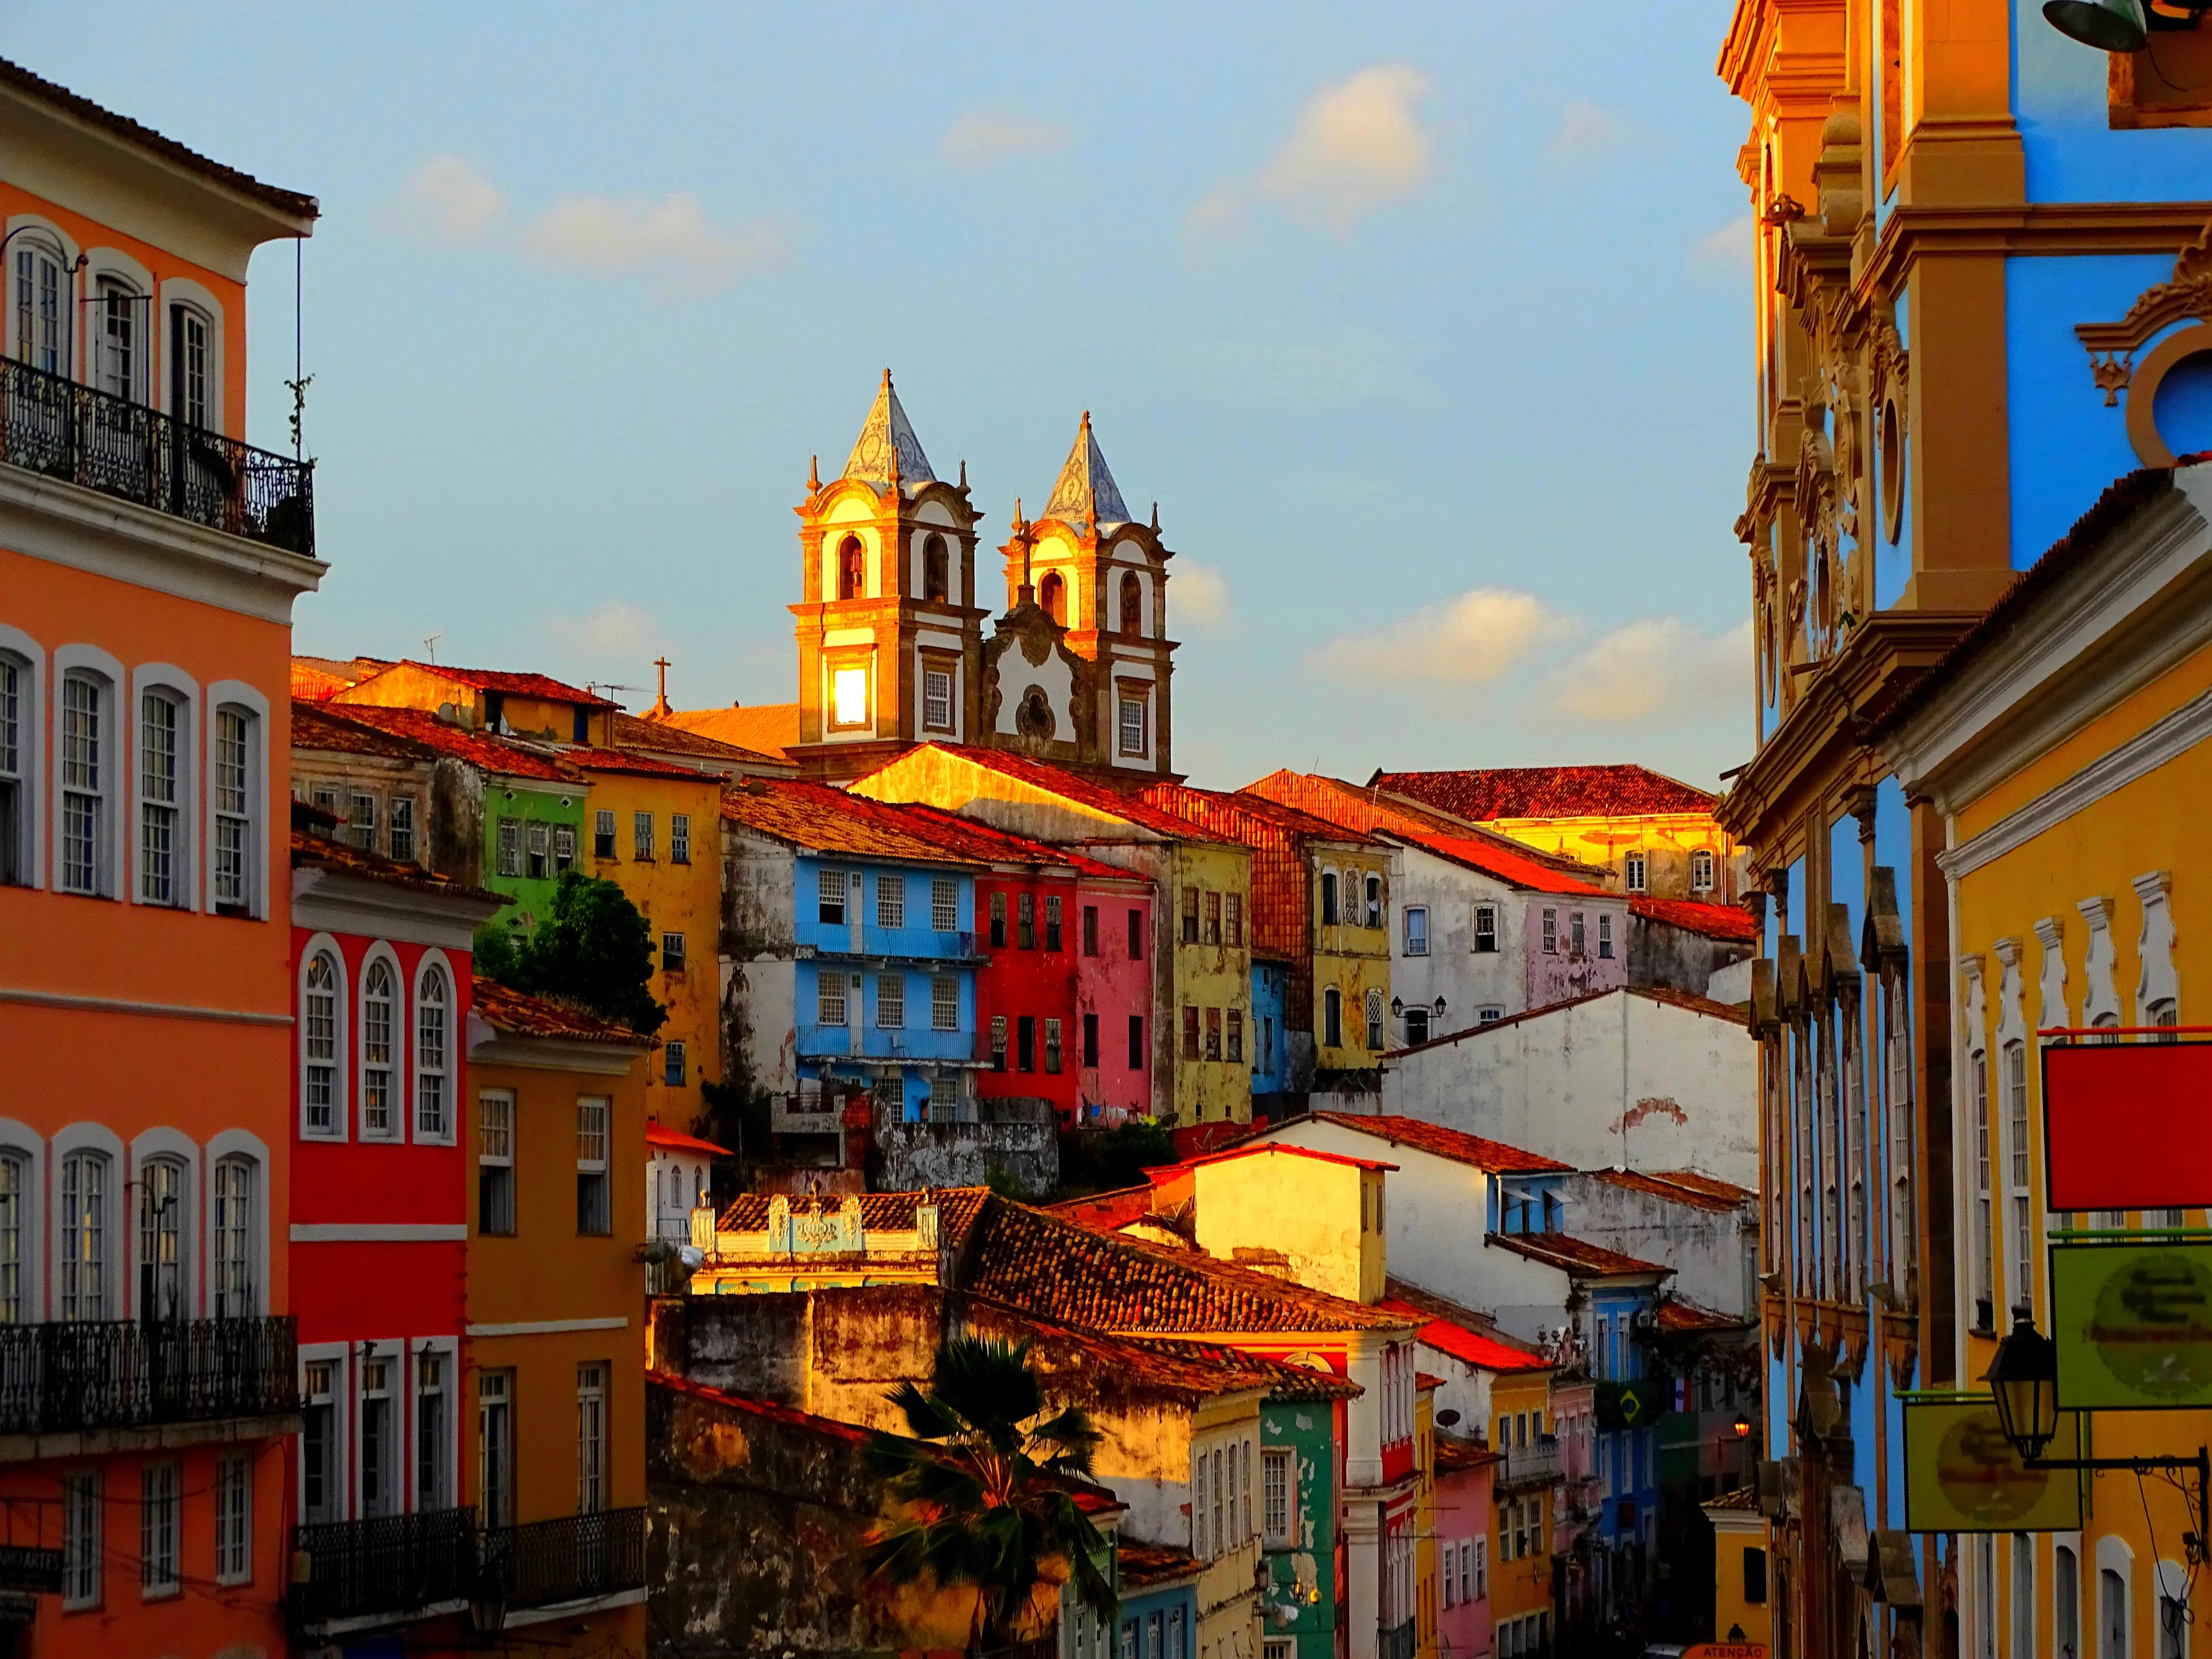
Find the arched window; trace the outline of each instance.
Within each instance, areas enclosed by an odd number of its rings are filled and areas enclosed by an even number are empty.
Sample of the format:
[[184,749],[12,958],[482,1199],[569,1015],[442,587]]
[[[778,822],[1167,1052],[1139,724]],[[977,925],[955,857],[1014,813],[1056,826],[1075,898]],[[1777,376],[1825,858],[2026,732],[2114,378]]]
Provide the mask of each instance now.
[[304,972],[301,1012],[303,1133],[310,1136],[334,1137],[343,1134],[343,1088],[341,1059],[343,991],[343,974],[334,951],[322,950],[312,956]]
[[388,960],[374,958],[363,969],[361,1037],[362,1132],[365,1138],[392,1138],[398,1129],[393,1108],[395,1064],[397,981]]
[[212,825],[212,897],[217,914],[242,915],[252,913],[257,890],[255,879],[260,793],[257,774],[259,758],[258,714],[241,705],[224,705],[216,710],[210,798]]
[[34,879],[32,829],[36,796],[34,777],[40,748],[36,671],[28,660],[14,652],[0,649],[0,885],[28,884]]
[[1066,585],[1060,574],[1055,571],[1047,574],[1038,589],[1038,603],[1054,622],[1066,625]]
[[1715,887],[1715,861],[1713,854],[1709,850],[1700,849],[1693,853],[1692,861],[1692,888],[1696,892],[1711,892]]
[[139,1316],[168,1321],[190,1316],[184,1243],[191,1236],[186,1216],[189,1187],[185,1164],[178,1158],[162,1156],[140,1163],[137,1176]]
[[103,276],[97,279],[92,321],[93,384],[100,391],[126,400],[142,403],[144,370],[144,338],[146,298],[122,276]]
[[2125,1656],[2130,1651],[2129,1645],[2130,1620],[2128,1582],[2121,1572],[2108,1565],[2100,1571],[2100,1654]]
[[258,1169],[252,1159],[234,1155],[220,1159],[215,1166],[211,1185],[213,1268],[211,1287],[211,1312],[218,1319],[253,1317],[258,1310],[255,1267],[258,1196]]
[[1133,573],[1124,573],[1120,587],[1120,632],[1125,635],[1134,637],[1143,634],[1142,619],[1143,591],[1141,580]]
[[177,419],[195,428],[208,428],[213,404],[214,352],[215,331],[210,319],[196,307],[172,303],[169,307],[169,410]]
[[443,1139],[450,1134],[447,1083],[449,1057],[448,981],[444,969],[433,964],[423,972],[417,987],[416,1000],[416,1133],[428,1139]]
[[1365,908],[1364,925],[1370,927],[1380,927],[1382,924],[1382,912],[1381,878],[1378,874],[1370,873],[1364,878]]
[[61,374],[64,343],[65,261],[58,246],[42,235],[25,234],[15,240],[12,301],[15,351],[18,360],[47,374]]
[[175,690],[155,686],[141,696],[138,767],[138,897],[146,904],[175,907],[190,902],[189,842],[191,747],[188,705]]
[[62,683],[60,884],[64,891],[103,896],[112,894],[111,825],[114,738],[111,730],[112,689],[104,678],[82,670],[66,673]]
[[1342,1042],[1341,994],[1338,988],[1331,987],[1324,990],[1323,1005],[1324,1022],[1323,1045],[1329,1047],[1340,1047]]
[[1321,877],[1321,921],[1323,926],[1335,925],[1339,919],[1339,882],[1337,873],[1332,871],[1325,871]]
[[946,543],[942,536],[933,534],[927,538],[924,545],[924,596],[926,599],[942,602],[947,599],[949,593],[949,556]]
[[63,1161],[59,1194],[61,1256],[58,1315],[64,1321],[99,1321],[108,1317],[107,1269],[109,1251],[107,1224],[110,1164],[105,1153],[87,1150],[70,1153]]
[[1366,1046],[1370,1051],[1379,1052],[1384,1048],[1384,1003],[1381,989],[1370,989],[1366,994],[1365,1005],[1366,1020]]
[[27,1260],[27,1213],[30,1164],[19,1152],[0,1152],[0,1324],[23,1323],[27,1313],[24,1271]]
[[848,535],[840,544],[838,554],[838,598],[842,601],[863,597],[865,590],[864,556],[862,544],[857,537]]

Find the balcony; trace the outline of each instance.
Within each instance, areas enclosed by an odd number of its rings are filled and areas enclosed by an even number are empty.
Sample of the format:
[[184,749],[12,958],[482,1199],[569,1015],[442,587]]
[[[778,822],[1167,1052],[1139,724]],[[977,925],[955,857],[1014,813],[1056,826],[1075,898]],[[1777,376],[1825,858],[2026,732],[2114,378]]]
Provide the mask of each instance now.
[[641,1507],[587,1513],[484,1531],[480,1540],[483,1568],[488,1579],[495,1577],[505,1606],[513,1612],[599,1600],[629,1591],[641,1591],[645,1583],[645,1510]]
[[1417,1644],[1416,1620],[1409,1619],[1396,1626],[1382,1628],[1379,1632],[1376,1650],[1377,1659],[1414,1659]]
[[1556,1485],[1561,1478],[1560,1449],[1555,1437],[1542,1437],[1534,1446],[1509,1448],[1495,1485],[1500,1490]]
[[167,414],[15,361],[0,362],[0,461],[134,502],[191,522],[304,556],[313,556],[313,466],[178,421]]
[[477,1584],[478,1561],[474,1510],[461,1508],[346,1522],[307,1524],[295,1528],[289,1608],[293,1623],[302,1630],[327,1630],[333,1626],[366,1627],[459,1611]]
[[138,1428],[288,1414],[299,1411],[295,1321],[284,1317],[167,1322],[64,1322],[0,1327],[0,1436],[33,1436]]

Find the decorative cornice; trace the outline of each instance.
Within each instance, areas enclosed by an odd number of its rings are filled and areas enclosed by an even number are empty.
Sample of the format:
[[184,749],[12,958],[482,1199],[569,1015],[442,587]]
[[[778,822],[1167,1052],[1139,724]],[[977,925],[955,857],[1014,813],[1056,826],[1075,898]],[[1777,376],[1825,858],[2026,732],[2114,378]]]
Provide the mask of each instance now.
[[294,1024],[293,1016],[287,1014],[222,1009],[0,987],[0,1002],[64,1010],[270,1026],[289,1026]]

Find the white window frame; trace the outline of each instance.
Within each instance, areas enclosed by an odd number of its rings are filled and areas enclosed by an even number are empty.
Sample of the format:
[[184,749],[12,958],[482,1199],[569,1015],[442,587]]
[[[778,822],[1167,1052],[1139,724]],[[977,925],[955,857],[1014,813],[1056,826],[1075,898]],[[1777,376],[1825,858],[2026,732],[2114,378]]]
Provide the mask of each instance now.
[[672,864],[687,865],[690,864],[690,814],[672,812],[670,816],[669,860]]
[[1542,954],[1558,954],[1559,949],[1558,910],[1556,907],[1542,907],[1540,917],[1540,947]]
[[218,1263],[227,1258],[216,1232],[221,1218],[215,1192],[216,1172],[227,1164],[245,1168],[249,1178],[246,1255],[244,1261],[248,1279],[242,1310],[223,1311],[223,1317],[258,1317],[268,1310],[270,1290],[270,1221],[272,1158],[267,1144],[247,1130],[230,1128],[211,1138],[202,1152],[207,1182],[206,1198],[201,1206],[203,1226],[199,1260],[207,1265],[201,1281],[205,1315],[215,1317],[218,1304]]
[[204,334],[205,419],[195,429],[220,435],[224,430],[226,382],[222,374],[222,310],[205,288],[190,279],[171,277],[160,282],[155,303],[161,349],[156,370],[161,381],[157,404],[180,423],[188,423],[188,410],[178,404],[175,359],[185,349],[185,339],[177,328],[176,307],[180,307],[202,325]]
[[[580,1199],[582,1180],[588,1177],[597,1179],[599,1200],[604,1211],[605,1226],[586,1229],[580,1206],[576,1231],[580,1237],[611,1237],[614,1227],[614,1201],[611,1154],[615,1130],[612,1097],[605,1095],[580,1095],[576,1097],[576,1152],[575,1172],[579,1181],[578,1193]],[[587,1152],[596,1133],[597,1156]],[[596,1130],[590,1127],[592,1113],[597,1115]]]
[[817,1025],[818,1029],[848,1029],[850,1022],[850,994],[843,969],[817,973]]
[[[1407,957],[1425,957],[1430,954],[1429,907],[1425,904],[1401,906],[1402,955]],[[1416,917],[1419,921],[1417,942]]]
[[[479,1089],[475,1117],[475,1160],[478,1173],[476,1187],[476,1225],[478,1235],[499,1237],[516,1237],[520,1217],[516,1152],[518,1133],[516,1092],[511,1089]],[[484,1167],[502,1168],[507,1171],[506,1227],[495,1231],[486,1227],[481,1200],[483,1188],[481,1172]],[[485,1152],[485,1107],[495,1101],[504,1105],[506,1150],[503,1154]]]
[[250,1583],[253,1577],[254,1463],[250,1455],[228,1452],[217,1456],[213,1498],[216,1573],[218,1585],[231,1586]]
[[906,895],[906,877],[900,872],[879,872],[876,878],[875,913],[875,927],[884,929],[903,929],[905,926]]
[[[157,908],[193,910],[199,908],[194,854],[198,839],[197,803],[201,695],[195,679],[167,663],[137,666],[131,675],[133,763],[131,769],[131,896],[133,902]],[[174,775],[171,800],[159,804],[146,799],[144,721],[148,701],[157,697],[169,703],[175,714]],[[163,805],[172,819],[168,900],[149,899],[145,891],[149,850],[145,819],[149,806]]]
[[152,1167],[165,1164],[177,1170],[179,1213],[174,1221],[178,1258],[176,1318],[199,1317],[202,1305],[201,1291],[203,1179],[200,1147],[188,1137],[173,1128],[159,1127],[144,1131],[132,1139],[129,1151],[130,1191],[124,1206],[129,1238],[129,1267],[119,1302],[125,1310],[118,1317],[148,1318],[142,1299],[141,1273],[144,1258],[143,1205]]
[[933,930],[941,933],[958,932],[960,884],[957,878],[933,877],[931,886],[932,922]]
[[613,1366],[605,1360],[578,1361],[576,1370],[578,1449],[576,1512],[580,1515],[602,1513],[607,1509],[611,1483],[611,1437],[610,1428]]
[[[143,264],[115,249],[96,247],[88,251],[88,266],[81,275],[77,293],[82,319],[81,365],[76,379],[82,384],[142,407],[152,406],[148,395],[158,320],[151,314],[156,307],[155,283]],[[118,390],[106,384],[106,323],[112,299],[123,301],[121,314],[129,320],[131,361]]]
[[406,1470],[411,1450],[406,1407],[410,1383],[404,1370],[404,1339],[376,1336],[357,1343],[341,1408],[350,1419],[349,1456],[345,1465],[350,1517],[366,1519],[371,1516],[365,1491],[366,1414],[372,1364],[384,1365],[384,1398],[389,1402],[391,1440],[396,1443],[401,1462],[397,1490],[387,1487],[389,1495],[374,1514],[379,1516],[398,1515],[405,1510]]
[[[51,831],[54,853],[53,890],[76,896],[115,898],[121,868],[125,793],[119,786],[125,775],[121,767],[131,750],[127,726],[118,733],[118,708],[127,695],[130,678],[118,660],[96,647],[80,644],[61,647],[54,653],[51,714],[55,780],[51,793]],[[64,726],[67,717],[67,682],[80,676],[94,684],[104,696],[94,781],[103,806],[101,824],[94,846],[94,877],[89,890],[64,886],[62,849],[67,846]]]
[[939,974],[932,976],[932,1030],[939,1032],[957,1032],[960,1029],[960,978],[956,975]]
[[26,1124],[14,1119],[0,1118],[0,1157],[19,1165],[17,1231],[17,1305],[15,1324],[40,1323],[46,1316],[47,1287],[41,1271],[47,1255],[44,1230],[46,1205],[47,1157],[44,1138]]
[[51,1147],[56,1194],[52,1213],[49,1261],[52,1265],[51,1305],[58,1320],[71,1317],[63,1295],[63,1276],[67,1259],[70,1224],[60,1199],[68,1161],[81,1153],[104,1158],[106,1172],[100,1218],[102,1241],[100,1320],[124,1318],[127,1300],[121,1280],[130,1276],[131,1253],[122,1223],[124,1206],[120,1188],[130,1167],[125,1145],[112,1129],[102,1124],[80,1121],[55,1134]]
[[103,1599],[104,1510],[106,1504],[104,1477],[107,1466],[104,1462],[86,1464],[68,1470],[62,1475],[64,1584],[61,1602],[64,1613],[100,1607]]
[[[298,1346],[298,1363],[303,1413],[313,1405],[307,1391],[308,1367],[320,1363],[331,1368],[330,1391],[331,1432],[330,1476],[332,1489],[329,1520],[349,1521],[357,1513],[351,1471],[353,1365],[354,1353],[352,1342],[321,1342]],[[308,1516],[305,1482],[307,1466],[304,1424],[299,1437],[299,1454],[294,1460],[295,1473],[295,1514],[304,1522]]]
[[[1262,1518],[1266,1547],[1272,1549],[1292,1548],[1296,1536],[1296,1498],[1297,1453],[1292,1447],[1270,1447],[1261,1449]],[[1277,1511],[1278,1482],[1280,1486],[1280,1512]]]
[[[905,1015],[905,975],[902,969],[885,969],[876,974],[876,1011],[875,1029],[882,1030],[902,1030],[907,1029]],[[884,992],[887,984],[896,988],[895,1006],[896,1020],[889,1019],[885,1010]]]
[[1642,849],[1632,849],[1625,853],[1623,862],[1623,890],[1629,894],[1640,894],[1648,890],[1648,857]]
[[1692,853],[1691,887],[1693,893],[1711,893],[1717,888],[1717,859],[1711,849],[1699,848]]
[[17,254],[35,250],[53,261],[56,267],[58,339],[53,368],[45,371],[59,375],[72,371],[72,280],[70,270],[82,252],[77,242],[45,216],[27,212],[9,216],[4,225],[7,253],[4,317],[5,356],[17,362],[33,362],[21,337],[15,287]]
[[[475,1485],[481,1523],[487,1526],[512,1525],[515,1521],[517,1436],[516,1367],[482,1367],[476,1369],[475,1407],[478,1420],[477,1480]],[[491,1483],[485,1466],[493,1437],[483,1431],[488,1407],[495,1401],[500,1408],[505,1480]]]
[[[356,1047],[353,1060],[356,1079],[361,1086],[355,1091],[356,1133],[362,1143],[394,1144],[405,1141],[413,1091],[408,1087],[409,1025],[412,1012],[409,978],[389,943],[377,939],[364,952],[356,979],[356,1006],[353,1033]],[[390,1024],[392,1050],[385,1068],[389,1073],[391,1097],[386,1105],[387,1127],[374,1130],[368,1121],[368,991],[373,968],[380,963],[388,972],[392,996]]]
[[[270,917],[270,703],[258,690],[240,681],[213,682],[204,693],[208,715],[204,724],[211,746],[217,739],[223,714],[243,715],[246,722],[246,811],[244,817],[246,914],[254,919]],[[210,745],[205,775],[211,786],[204,791],[205,818],[200,845],[210,852],[200,862],[205,887],[205,908],[211,913],[217,909],[214,850],[218,846],[218,813],[214,752]]]
[[[21,886],[41,890],[46,884],[46,874],[40,856],[44,844],[41,786],[47,742],[43,714],[46,702],[46,653],[35,639],[18,629],[0,623],[0,657],[8,659],[17,671],[16,753],[13,774],[18,792],[16,857]],[[12,268],[6,278],[12,284]],[[13,317],[12,301],[7,313]]]
[[[343,1142],[350,1139],[349,1085],[352,1064],[350,1041],[353,1022],[350,1001],[352,975],[337,939],[325,932],[311,937],[301,951],[295,977],[295,1055],[299,1133],[304,1139]],[[330,1126],[312,1127],[307,1119],[307,1019],[305,1004],[309,969],[319,955],[326,953],[335,965],[336,982],[333,991],[332,1079]]]
[[[410,1407],[408,1419],[409,1462],[407,1485],[410,1509],[417,1512],[457,1507],[459,1492],[460,1424],[464,1377],[455,1335],[410,1340],[407,1352]],[[443,1372],[440,1392],[447,1403],[445,1432],[441,1436],[445,1491],[441,1493],[424,1492],[421,1480],[422,1383],[420,1371],[425,1357],[438,1359]]]
[[149,1602],[173,1599],[181,1595],[182,1472],[180,1463],[173,1457],[149,1460],[141,1464],[140,1524],[141,1538],[141,1600]]
[[953,731],[953,671],[948,666],[933,666],[926,659],[921,670],[921,724],[925,730],[938,732]]
[[[412,1078],[410,1134],[416,1144],[447,1146],[456,1144],[458,1090],[461,1072],[457,1061],[457,1039],[465,1028],[459,998],[459,980],[441,949],[427,948],[418,960],[410,995],[410,1065]],[[443,1007],[442,1055],[434,1061],[426,1057],[422,1015],[430,1006]],[[428,1079],[435,1079],[435,1091],[442,1101],[443,1127],[426,1127],[421,1115]],[[435,976],[442,976],[444,990],[442,1003],[432,1004],[424,994]]]

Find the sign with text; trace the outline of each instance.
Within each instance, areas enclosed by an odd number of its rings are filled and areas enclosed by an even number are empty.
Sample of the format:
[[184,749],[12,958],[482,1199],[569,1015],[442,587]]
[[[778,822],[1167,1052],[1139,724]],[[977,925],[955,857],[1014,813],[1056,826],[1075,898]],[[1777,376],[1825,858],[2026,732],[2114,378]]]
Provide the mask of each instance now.
[[1766,1659],[1767,1649],[1765,1644],[1747,1642],[1720,1642],[1700,1644],[1686,1649],[1681,1659]]
[[2212,1405],[2212,1243],[2150,1241],[2141,1243],[2062,1244],[2051,1247],[2052,1333],[2057,1352],[2057,1399],[2063,1410],[2165,1409]]
[[2042,1051],[2048,1206],[2056,1212],[2197,1207],[2212,1205],[2212,1042],[2099,1042],[2055,1043]]
[[[1906,1528],[1912,1532],[2029,1532],[2077,1530],[2082,1523],[2079,1483],[2073,1471],[2027,1468],[2002,1431],[1993,1401],[1985,1396],[1904,1401],[1906,1478]],[[2062,1413],[2060,1431],[2045,1454],[2052,1460],[2078,1457],[2078,1419]]]

